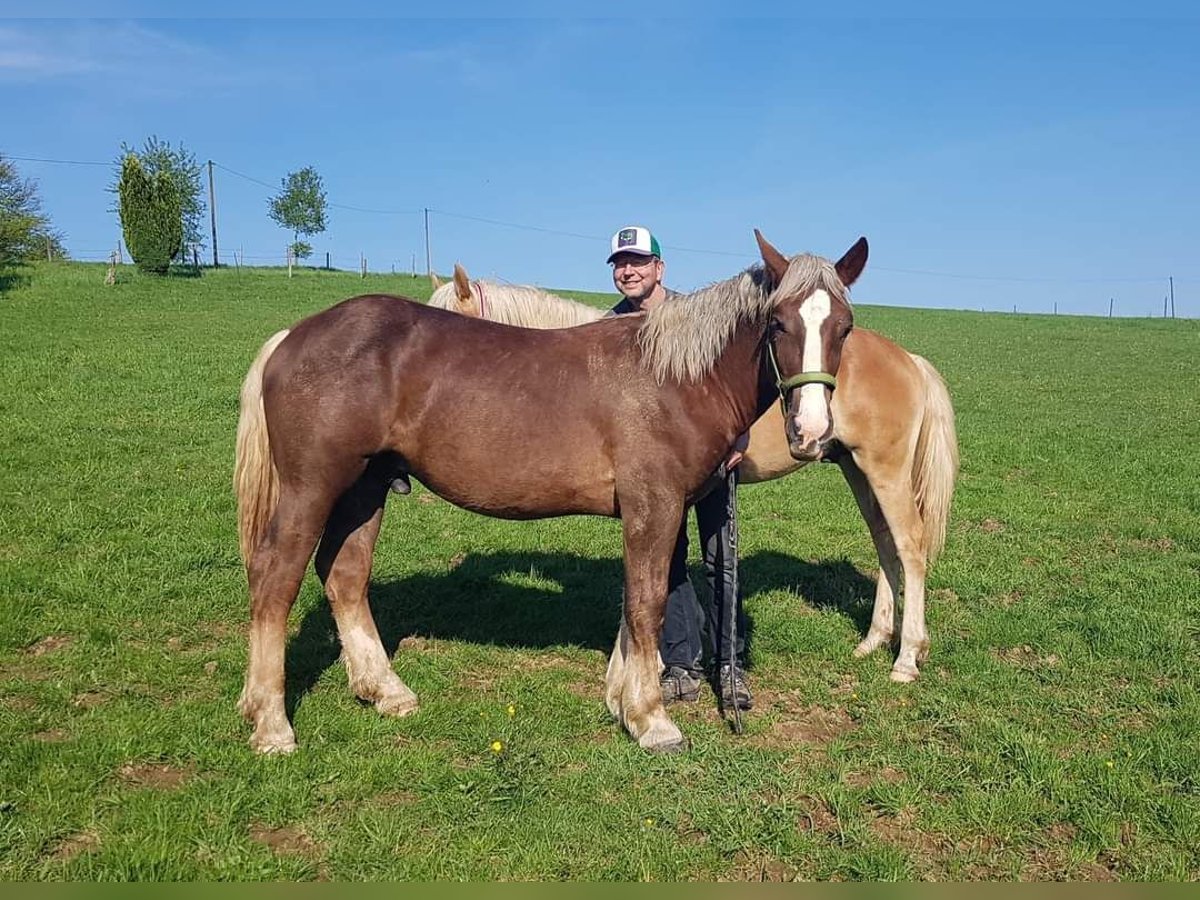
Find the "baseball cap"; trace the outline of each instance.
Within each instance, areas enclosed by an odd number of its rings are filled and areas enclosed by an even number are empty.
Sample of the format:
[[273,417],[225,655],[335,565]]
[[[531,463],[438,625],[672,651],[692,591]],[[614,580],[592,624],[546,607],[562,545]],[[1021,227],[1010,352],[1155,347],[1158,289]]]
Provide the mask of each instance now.
[[648,229],[640,226],[625,226],[613,234],[611,241],[611,252],[607,262],[611,263],[614,257],[620,253],[630,253],[646,256],[653,256],[661,259],[661,250],[657,240]]

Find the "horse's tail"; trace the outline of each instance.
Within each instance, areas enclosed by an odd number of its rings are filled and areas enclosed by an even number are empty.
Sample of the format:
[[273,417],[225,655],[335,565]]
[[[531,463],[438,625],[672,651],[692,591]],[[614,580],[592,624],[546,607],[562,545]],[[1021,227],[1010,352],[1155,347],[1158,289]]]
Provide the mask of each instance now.
[[248,371],[241,390],[239,419],[236,438],[234,488],[237,500],[239,541],[243,561],[248,567],[253,553],[259,544],[278,502],[279,478],[271,456],[262,395],[264,369],[271,355],[289,332],[286,328],[271,336],[263,345]]
[[929,361],[915,354],[910,354],[923,376],[924,412],[918,436],[914,461],[913,482],[916,503],[924,524],[924,549],[927,561],[932,564],[944,546],[950,505],[959,465],[959,451],[955,426],[955,416],[948,390],[942,377]]

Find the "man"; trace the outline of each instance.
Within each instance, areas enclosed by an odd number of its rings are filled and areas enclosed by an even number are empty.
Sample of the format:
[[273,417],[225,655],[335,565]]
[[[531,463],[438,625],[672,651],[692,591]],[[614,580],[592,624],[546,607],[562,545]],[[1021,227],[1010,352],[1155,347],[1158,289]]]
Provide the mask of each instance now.
[[[716,488],[694,504],[709,592],[703,611],[687,573],[687,517],[685,512],[670,565],[667,602],[660,647],[664,668],[660,679],[664,702],[697,700],[703,679],[701,623],[706,623],[713,658],[712,682],[724,708],[750,709],[754,703],[744,674],[744,617],[740,592],[729,602],[733,590],[736,523],[736,467],[746,446],[744,434],[721,468]],[[613,267],[613,283],[623,298],[608,314],[614,315],[647,311],[682,296],[662,285],[665,268],[658,240],[643,226],[627,226],[613,234],[608,261]],[[729,643],[730,615],[737,613],[737,646],[732,652]]]

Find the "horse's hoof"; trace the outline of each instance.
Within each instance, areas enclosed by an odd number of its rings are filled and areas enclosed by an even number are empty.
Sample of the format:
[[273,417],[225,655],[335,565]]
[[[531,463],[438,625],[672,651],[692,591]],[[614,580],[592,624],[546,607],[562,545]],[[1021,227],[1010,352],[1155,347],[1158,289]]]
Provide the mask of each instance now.
[[286,755],[295,751],[298,746],[294,737],[286,738],[277,737],[273,738],[260,738],[256,736],[250,740],[252,750],[261,755]]
[[649,752],[666,754],[680,752],[688,748],[687,741],[680,730],[668,720],[659,723],[650,729],[639,738],[638,742],[641,747]]
[[890,680],[897,683],[911,683],[917,680],[919,672],[916,668],[896,667],[891,670],[890,676]]
[[660,755],[667,755],[685,752],[689,748],[689,744],[686,738],[680,738],[679,740],[651,746],[644,747],[649,752]]
[[889,642],[889,638],[885,636],[877,637],[868,636],[861,641],[855,648],[852,655],[856,658],[863,658],[875,652],[875,651]]
[[403,717],[415,712],[419,709],[419,702],[415,695],[404,695],[400,694],[382,698],[374,703],[377,711],[384,715],[396,717]]

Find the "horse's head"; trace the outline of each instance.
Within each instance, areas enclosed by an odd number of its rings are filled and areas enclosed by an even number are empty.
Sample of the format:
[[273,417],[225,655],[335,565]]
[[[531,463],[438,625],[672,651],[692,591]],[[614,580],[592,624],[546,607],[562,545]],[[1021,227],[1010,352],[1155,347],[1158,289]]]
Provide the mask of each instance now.
[[455,263],[453,280],[445,284],[435,284],[429,305],[479,319],[484,316],[483,303],[483,289],[480,284],[472,285],[466,271],[459,263]]
[[845,291],[859,277],[868,257],[867,239],[861,237],[831,269],[826,261],[810,257],[796,257],[790,262],[754,230],[774,290],[775,304],[767,335],[767,345],[780,395],[790,453],[798,460],[818,460],[833,436],[833,420],[830,406],[841,359],[842,345],[853,327],[853,312]]

